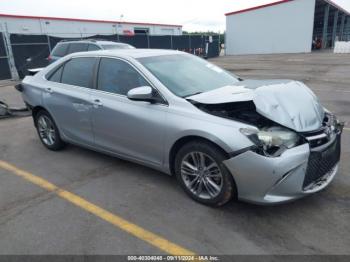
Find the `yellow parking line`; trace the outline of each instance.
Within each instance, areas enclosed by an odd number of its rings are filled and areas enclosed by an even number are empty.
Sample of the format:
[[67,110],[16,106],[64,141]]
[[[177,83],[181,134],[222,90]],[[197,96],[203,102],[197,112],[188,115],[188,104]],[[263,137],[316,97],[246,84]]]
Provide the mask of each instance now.
[[4,161],[0,160],[0,168],[8,171],[46,190],[54,193],[61,198],[102,219],[108,222],[118,228],[136,237],[171,255],[177,256],[181,255],[194,256],[195,253],[176,244],[171,242],[168,240],[143,228],[124,219],[86,200],[55,185],[45,180],[26,171],[20,169]]

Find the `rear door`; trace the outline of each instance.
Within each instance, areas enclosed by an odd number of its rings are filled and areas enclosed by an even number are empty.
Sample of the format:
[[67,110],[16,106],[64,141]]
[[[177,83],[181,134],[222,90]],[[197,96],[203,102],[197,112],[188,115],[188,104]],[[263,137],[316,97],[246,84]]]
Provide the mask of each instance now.
[[46,89],[43,97],[45,106],[49,110],[63,135],[69,140],[81,144],[93,146],[93,135],[91,125],[91,114],[92,106],[90,92],[92,85],[93,74],[96,60],[96,58],[84,57],[78,57],[68,61],[49,76],[50,83]]

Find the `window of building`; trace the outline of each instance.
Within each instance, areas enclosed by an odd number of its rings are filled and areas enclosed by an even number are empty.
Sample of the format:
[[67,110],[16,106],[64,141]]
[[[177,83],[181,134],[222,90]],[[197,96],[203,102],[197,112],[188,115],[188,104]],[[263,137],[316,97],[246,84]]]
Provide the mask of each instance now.
[[148,35],[149,33],[149,28],[134,28],[134,32],[135,34],[139,34]]

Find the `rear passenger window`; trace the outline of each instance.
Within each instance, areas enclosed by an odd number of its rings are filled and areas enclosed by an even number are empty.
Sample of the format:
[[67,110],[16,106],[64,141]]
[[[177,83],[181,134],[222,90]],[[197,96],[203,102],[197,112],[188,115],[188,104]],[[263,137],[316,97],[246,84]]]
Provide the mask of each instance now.
[[74,58],[66,63],[63,70],[62,78],[61,83],[88,88],[92,86],[90,86],[93,73],[93,70],[96,59],[94,58],[90,58],[85,57],[81,58]]
[[57,44],[57,45],[54,49],[52,53],[52,56],[62,57],[66,55],[67,51],[68,44]]
[[72,43],[69,45],[68,54],[79,52],[82,52],[87,51],[88,45],[87,43]]
[[92,51],[101,50],[99,46],[98,48],[98,46],[93,44],[89,44],[88,47],[88,51]]
[[127,63],[118,59],[102,58],[100,64],[98,78],[98,89],[104,91],[117,94],[123,95],[127,95],[128,91],[134,88],[144,86],[150,86],[147,82],[134,68]]
[[57,70],[50,76],[48,80],[54,82],[58,82],[58,84],[61,80],[61,77],[63,69],[63,66],[62,66]]

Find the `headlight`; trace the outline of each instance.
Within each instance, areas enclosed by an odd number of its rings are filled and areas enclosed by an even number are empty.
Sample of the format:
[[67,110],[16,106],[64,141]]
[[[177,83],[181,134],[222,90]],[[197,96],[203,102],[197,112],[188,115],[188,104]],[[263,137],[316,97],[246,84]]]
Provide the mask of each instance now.
[[263,148],[268,154],[273,154],[281,149],[289,149],[295,147],[299,141],[299,137],[296,133],[284,128],[276,127],[269,128],[263,129],[262,130],[246,128],[240,129],[241,133],[247,136],[252,142],[258,146]]
[[328,111],[328,112],[325,113],[324,126],[329,127],[332,133],[333,133],[337,134],[342,133],[345,123],[338,120],[336,116]]

